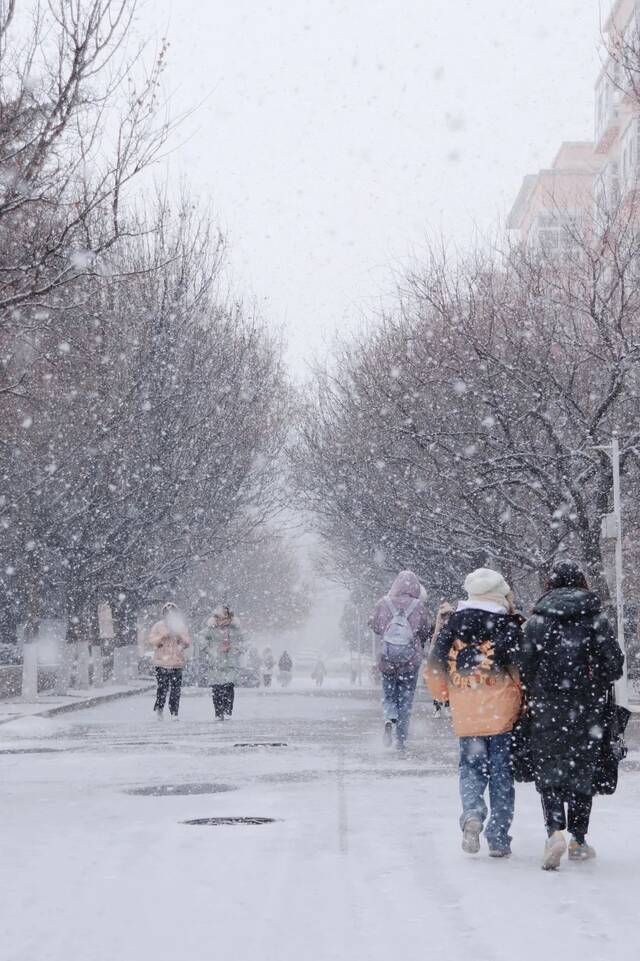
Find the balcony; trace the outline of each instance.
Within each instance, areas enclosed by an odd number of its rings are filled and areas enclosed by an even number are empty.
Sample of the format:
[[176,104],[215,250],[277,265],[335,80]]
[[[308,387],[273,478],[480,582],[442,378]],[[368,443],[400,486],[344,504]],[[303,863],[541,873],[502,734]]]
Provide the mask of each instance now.
[[600,154],[607,153],[615,140],[619,130],[620,118],[620,108],[623,96],[619,83],[619,71],[618,66],[613,60],[609,60],[602,72],[596,86],[595,97],[596,106],[595,119],[595,151]]
[[604,15],[603,20],[603,31],[605,35],[610,35],[623,34],[627,28],[630,21],[635,11],[636,15],[640,5],[639,0],[609,0],[608,7],[603,11]]

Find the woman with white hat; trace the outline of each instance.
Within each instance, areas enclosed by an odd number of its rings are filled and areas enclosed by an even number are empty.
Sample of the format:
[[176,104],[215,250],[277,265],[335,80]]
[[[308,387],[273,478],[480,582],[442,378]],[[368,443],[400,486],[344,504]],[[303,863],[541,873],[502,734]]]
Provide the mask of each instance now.
[[507,857],[511,854],[509,830],[513,819],[515,794],[511,758],[511,731],[521,712],[522,692],[517,670],[522,641],[521,626],[511,607],[509,586],[500,573],[487,568],[480,568],[470,573],[463,584],[468,598],[460,602],[437,637],[428,658],[426,675],[432,698],[441,701],[450,700],[454,731],[460,740],[460,777],[462,848],[466,853],[475,854],[480,848],[479,838],[489,812],[483,796],[489,787],[491,813],[484,831],[491,857]]

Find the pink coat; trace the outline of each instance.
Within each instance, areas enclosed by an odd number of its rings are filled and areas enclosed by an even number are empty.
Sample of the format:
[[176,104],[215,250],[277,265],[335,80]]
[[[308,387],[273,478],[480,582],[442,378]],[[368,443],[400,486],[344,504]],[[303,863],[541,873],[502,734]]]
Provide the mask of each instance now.
[[171,631],[165,620],[160,620],[153,625],[150,632],[148,641],[154,652],[153,660],[154,666],[171,669],[183,668],[186,661],[186,650],[192,643],[186,630]]
[[[423,644],[428,643],[430,630],[429,613],[425,603],[421,598],[421,586],[418,578],[412,571],[403,571],[396,578],[389,592],[389,596],[396,607],[403,610],[407,609],[414,600],[420,601],[409,616],[409,622],[415,634],[416,646],[415,667],[421,663]],[[386,601],[383,597],[377,604],[369,621],[369,626],[378,637],[382,637],[392,618],[392,613]]]

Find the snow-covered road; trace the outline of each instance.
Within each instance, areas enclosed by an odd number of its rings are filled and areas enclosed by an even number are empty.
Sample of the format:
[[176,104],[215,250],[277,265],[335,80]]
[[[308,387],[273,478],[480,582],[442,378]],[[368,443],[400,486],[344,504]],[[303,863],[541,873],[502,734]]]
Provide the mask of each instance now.
[[[570,961],[636,961],[640,947],[636,913],[640,889],[640,774],[630,769],[615,797],[596,799],[590,838],[599,850],[596,863],[564,865],[557,874],[542,873],[538,864],[544,839],[537,796],[531,787],[519,787],[512,860],[464,856],[459,846],[455,744],[446,721],[431,720],[421,697],[409,758],[401,760],[381,748],[377,701],[345,695],[239,691],[234,719],[215,725],[207,693],[187,691],[178,723],[154,720],[149,696],[116,702],[62,718],[20,720],[0,728],[2,856],[0,910],[0,955],[8,961],[294,961],[416,961],[435,956],[443,961],[521,961],[528,958]],[[221,816],[270,817],[276,822],[257,826],[190,826],[185,820]]]

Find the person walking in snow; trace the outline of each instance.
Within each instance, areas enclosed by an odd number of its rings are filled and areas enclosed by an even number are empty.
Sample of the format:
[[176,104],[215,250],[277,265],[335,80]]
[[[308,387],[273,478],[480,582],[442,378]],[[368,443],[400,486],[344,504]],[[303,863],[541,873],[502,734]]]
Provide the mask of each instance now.
[[290,656],[285,649],[278,662],[279,674],[279,681],[282,687],[284,688],[288,687],[291,681],[293,664]]
[[262,678],[264,687],[270,687],[272,682],[272,678],[275,665],[275,660],[271,647],[265,647],[262,656]]
[[232,717],[235,698],[235,685],[239,679],[241,658],[245,648],[242,636],[233,612],[227,605],[217,607],[207,624],[202,634],[205,645],[205,653],[208,663],[208,682],[211,687],[213,704],[216,718],[222,721],[227,717]]
[[324,681],[327,672],[326,667],[322,658],[318,658],[311,676],[315,682],[317,687],[321,687]]
[[[491,857],[507,857],[511,854],[509,830],[513,819],[515,795],[511,758],[511,731],[521,712],[522,690],[518,674],[518,659],[521,653],[522,633],[517,617],[512,616],[507,598],[511,590],[501,574],[487,568],[479,568],[467,576],[463,585],[468,597],[460,603],[438,635],[428,657],[426,674],[429,688],[435,701],[450,701],[454,731],[460,740],[459,775],[462,810],[460,820],[463,852],[474,854],[480,850],[480,835],[483,829]],[[484,796],[488,785],[491,811],[485,828],[488,811]]]
[[169,693],[169,708],[171,716],[177,720],[179,711],[183,671],[186,661],[186,651],[191,644],[185,620],[173,602],[167,602],[162,609],[162,618],[151,627],[147,643],[153,650],[153,660],[157,682],[157,690],[154,708],[158,718],[162,718],[167,695]]
[[597,594],[589,590],[585,575],[575,563],[564,559],[555,565],[546,582],[546,591],[534,606],[532,615],[525,625],[521,669],[530,719],[529,745],[535,770],[535,785],[540,794],[547,835],[542,865],[545,870],[556,870],[567,850],[564,832],[567,827],[571,837],[567,852],[570,860],[583,861],[595,857],[595,850],[586,841],[602,746],[607,694],[612,683],[622,675],[623,656]]
[[387,595],[379,600],[369,621],[369,626],[376,636],[376,659],[382,682],[384,724],[383,739],[385,746],[392,746],[395,737],[397,747],[401,752],[406,748],[410,719],[418,674],[423,655],[423,647],[429,636],[429,617],[418,577],[411,571],[402,571],[395,579]]

